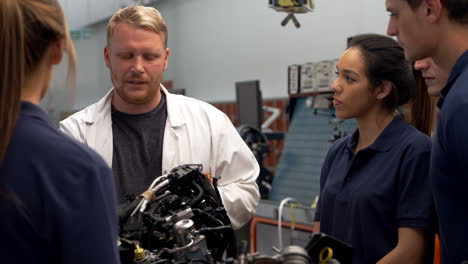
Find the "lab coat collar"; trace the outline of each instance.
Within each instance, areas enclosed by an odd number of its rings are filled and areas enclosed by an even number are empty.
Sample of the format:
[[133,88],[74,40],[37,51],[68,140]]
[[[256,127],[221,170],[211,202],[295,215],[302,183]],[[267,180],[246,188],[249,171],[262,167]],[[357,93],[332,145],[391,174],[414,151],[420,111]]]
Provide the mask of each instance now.
[[[101,118],[105,118],[110,116],[111,109],[111,105],[114,88],[112,88],[104,97],[95,104],[95,107],[90,108],[87,112],[82,118],[83,122],[90,124],[94,123]],[[169,93],[165,87],[161,83],[160,87],[162,93],[166,94],[166,103],[168,111],[167,121],[171,127],[176,127],[182,126],[186,123],[182,117],[181,119],[180,107],[177,106],[178,102],[177,97],[181,95],[176,95]]]
[[93,124],[100,118],[107,116],[106,114],[110,114],[111,107],[111,103],[113,92],[113,87],[107,94],[92,107],[88,108],[86,114],[82,116],[82,121],[89,124]]
[[166,95],[167,115],[167,120],[170,126],[176,128],[174,127],[179,127],[185,125],[186,121],[182,118],[181,109],[180,105],[177,104],[180,102],[180,97],[184,97],[182,95],[178,95],[169,93],[165,87],[161,84],[161,91]]

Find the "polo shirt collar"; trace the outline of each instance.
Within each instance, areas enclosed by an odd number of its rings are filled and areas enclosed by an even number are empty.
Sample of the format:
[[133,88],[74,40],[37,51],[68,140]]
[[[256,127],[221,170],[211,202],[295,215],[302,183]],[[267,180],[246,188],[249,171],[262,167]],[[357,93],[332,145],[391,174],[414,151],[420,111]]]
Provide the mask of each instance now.
[[458,58],[456,63],[454,67],[452,69],[449,77],[447,82],[445,86],[441,91],[440,93],[440,97],[437,103],[437,106],[441,109],[446,98],[454,83],[458,77],[468,66],[468,50],[467,50]]
[[21,115],[23,115],[35,118],[40,119],[47,122],[47,123],[51,124],[50,120],[47,114],[48,113],[45,113],[43,109],[42,109],[38,106],[30,102],[26,101],[21,101],[21,106],[20,104],[21,110]]
[[[402,128],[404,127],[406,123],[401,116],[396,116],[384,129],[382,132],[374,142],[374,143],[364,149],[371,149],[377,152],[386,152],[390,150],[394,145],[398,144],[399,139],[398,135],[402,132]],[[356,130],[351,137],[347,145],[348,150],[354,151],[358,141],[359,137],[359,129]]]

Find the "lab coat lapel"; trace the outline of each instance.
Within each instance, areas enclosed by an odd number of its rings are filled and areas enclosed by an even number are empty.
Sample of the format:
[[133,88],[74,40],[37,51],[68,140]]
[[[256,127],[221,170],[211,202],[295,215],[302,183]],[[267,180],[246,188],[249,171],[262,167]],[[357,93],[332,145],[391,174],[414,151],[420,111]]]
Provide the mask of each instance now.
[[[94,132],[93,130],[93,135],[96,135],[95,139],[97,140],[94,143],[97,148],[93,148],[99,151],[98,152],[104,159],[109,166],[112,167],[113,149],[113,145],[112,124],[111,117],[110,113],[104,116],[102,122],[96,122],[93,126]],[[100,124],[99,126],[95,124]]]
[[96,151],[105,160],[109,167],[112,167],[113,143],[112,129],[111,110],[111,101],[113,88],[105,97],[99,101],[95,108],[89,111],[85,117],[83,118],[84,124],[88,128],[83,130],[86,130],[87,145]]
[[171,94],[161,85],[161,90],[166,96],[167,113],[168,113],[166,122],[163,146],[163,160],[162,164],[163,170],[163,174],[168,172],[173,168],[190,162],[191,158],[191,154],[188,139],[188,133],[184,118],[179,109],[182,106],[178,104],[177,99]]
[[166,123],[163,146],[163,163],[162,161],[163,169],[163,174],[168,173],[172,168],[177,166],[177,164],[180,164],[180,159],[179,152],[184,151],[180,143],[179,136],[177,132],[178,127],[173,127]]

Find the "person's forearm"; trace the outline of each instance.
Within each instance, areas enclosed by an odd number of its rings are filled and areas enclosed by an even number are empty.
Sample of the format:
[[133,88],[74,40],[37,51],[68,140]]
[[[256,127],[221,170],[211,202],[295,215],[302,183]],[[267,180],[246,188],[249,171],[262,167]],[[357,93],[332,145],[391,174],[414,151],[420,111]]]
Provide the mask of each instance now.
[[234,229],[238,229],[246,224],[254,215],[260,199],[260,194],[259,194],[257,185],[253,182],[253,184],[251,184],[247,183],[231,183],[227,185],[223,186],[218,186],[223,203],[224,206],[231,221],[231,223]]
[[409,263],[416,264],[423,263],[423,258],[417,254],[416,254],[408,249],[401,249],[397,247],[391,251],[380,260],[376,263],[379,264],[392,264],[405,263]]
[[386,255],[377,263],[380,264],[405,263],[409,263],[416,264],[423,263],[424,258],[427,245],[427,234],[425,230],[420,228],[406,227],[400,227],[398,230],[398,242],[396,247]]

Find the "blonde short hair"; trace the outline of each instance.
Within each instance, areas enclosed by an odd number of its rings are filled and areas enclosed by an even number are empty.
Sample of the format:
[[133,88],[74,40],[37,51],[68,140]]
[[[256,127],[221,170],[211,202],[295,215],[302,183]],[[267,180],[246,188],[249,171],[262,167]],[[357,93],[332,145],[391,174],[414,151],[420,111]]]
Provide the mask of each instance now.
[[147,7],[138,5],[134,5],[119,10],[112,16],[107,25],[107,45],[110,45],[110,40],[112,36],[116,26],[120,23],[126,23],[130,25],[152,31],[156,33],[163,33],[165,48],[167,48],[167,25],[164,20],[159,11],[152,7]]

